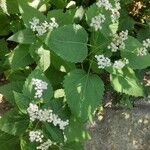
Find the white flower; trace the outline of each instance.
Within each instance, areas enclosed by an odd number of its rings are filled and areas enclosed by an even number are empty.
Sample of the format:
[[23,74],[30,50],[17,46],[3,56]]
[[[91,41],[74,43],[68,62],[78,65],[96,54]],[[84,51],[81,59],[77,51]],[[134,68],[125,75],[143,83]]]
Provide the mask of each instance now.
[[33,20],[28,22],[32,25],[30,26],[32,30],[32,31],[36,31],[37,29],[37,27],[40,22],[41,21],[37,18],[35,17],[32,19]]
[[142,48],[137,48],[137,56],[146,56],[148,54],[148,50],[144,47],[140,47]]
[[96,4],[99,8],[102,7],[103,7],[107,10],[111,10],[112,8],[112,6],[110,2],[108,1],[110,0],[98,0]]
[[103,24],[105,20],[105,16],[101,14],[99,14],[99,15],[92,18],[90,25],[92,27],[96,30],[95,31],[103,29],[102,28],[102,24]]
[[112,11],[111,18],[113,23],[117,22],[120,17],[120,14],[118,10],[116,9],[112,9]]
[[58,26],[58,23],[57,23],[55,18],[51,18],[50,20],[52,21],[49,23],[49,29],[51,29],[58,28],[59,24]]
[[40,36],[47,32],[49,30],[53,30],[53,29],[58,27],[58,25],[55,19],[56,18],[50,18],[50,22],[45,21],[42,23],[40,23],[40,20],[38,18],[34,17],[29,23],[32,25],[30,26],[33,32],[34,31],[35,32],[36,31],[38,36]]
[[28,115],[29,113],[30,121],[35,121],[38,117],[38,112],[39,110],[37,105],[35,104],[30,103],[28,108],[27,109]]
[[48,150],[50,146],[51,146],[56,143],[52,142],[49,138],[47,141],[43,143],[39,146],[38,145],[37,149],[42,150]]
[[103,7],[107,10],[111,11],[112,15],[111,16],[112,22],[114,23],[119,19],[120,15],[119,11],[121,8],[119,0],[115,0],[115,3],[113,7],[112,4],[108,1],[110,0],[98,0],[96,4],[99,8]]
[[59,118],[58,115],[54,114],[53,115],[53,122],[54,126],[60,125],[59,126],[59,128],[62,130],[64,130],[67,125],[69,124],[69,120],[64,121]]
[[36,141],[34,142],[40,142],[40,144],[43,140],[43,136],[44,137],[42,133],[42,131],[38,130],[36,131],[30,131],[29,134],[29,140],[32,142]]
[[150,46],[150,39],[147,39],[143,41],[143,45],[145,48],[149,48]]
[[113,65],[114,68],[117,69],[123,69],[121,68],[125,67],[125,65],[129,63],[128,59],[124,58],[123,60],[116,60]]
[[36,120],[38,120],[44,122],[53,123],[54,126],[57,126],[58,125],[61,130],[64,130],[67,125],[69,124],[69,120],[64,121],[60,119],[58,115],[54,114],[52,110],[50,109],[44,109],[44,110],[37,108],[39,107],[35,104],[30,103],[28,108],[27,111],[29,115],[30,119],[31,122],[32,120],[32,122]]
[[108,57],[104,57],[104,55],[95,55],[96,60],[97,58],[98,64],[98,68],[100,68],[105,69],[103,68],[107,67],[111,66],[111,61]]
[[63,121],[64,120],[60,120],[59,125],[60,129],[62,130],[66,129],[64,128],[69,125],[69,120]]
[[41,98],[43,95],[44,90],[46,90],[48,85],[46,82],[39,79],[37,79],[33,78],[32,81],[32,85],[35,85],[35,88],[34,88],[36,92],[35,91],[35,96],[33,97],[37,98]]
[[126,30],[127,31],[123,31],[118,34],[115,34],[112,41],[108,47],[109,50],[110,48],[112,52],[116,52],[120,49],[125,49],[125,45],[124,41],[128,39],[128,31]]
[[52,119],[53,116],[52,112],[53,112],[50,108],[49,110],[43,109],[45,110],[39,110],[38,114],[38,118],[37,119],[41,121],[46,122],[46,121],[50,123],[54,120],[52,120],[53,118]]

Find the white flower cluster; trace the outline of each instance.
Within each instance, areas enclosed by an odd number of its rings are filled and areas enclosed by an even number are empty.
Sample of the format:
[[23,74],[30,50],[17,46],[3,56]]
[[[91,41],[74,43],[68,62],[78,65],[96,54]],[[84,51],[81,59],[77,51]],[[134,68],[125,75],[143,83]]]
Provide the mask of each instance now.
[[48,150],[50,146],[55,145],[56,145],[56,143],[51,141],[49,138],[46,142],[43,142],[44,136],[41,130],[37,130],[33,131],[30,131],[29,134],[29,138],[30,142],[38,142],[42,144],[36,147],[38,148],[35,149],[44,150]]
[[42,150],[48,150],[50,146],[57,144],[53,142],[49,139],[47,141],[43,143],[39,146],[38,145],[37,149]]
[[112,8],[112,6],[110,2],[108,1],[110,0],[98,0],[96,3],[96,4],[99,8],[103,7],[107,10],[111,10]]
[[150,39],[147,39],[143,41],[143,46],[146,48],[150,48]]
[[117,0],[116,0],[115,5],[114,9],[113,7],[111,11],[113,12],[112,13],[111,18],[113,23],[118,22],[116,21],[120,18],[120,14],[119,10],[121,9],[120,2]]
[[97,58],[98,64],[98,68],[100,68],[105,69],[103,68],[107,67],[111,66],[111,60],[107,57],[106,57],[103,55],[95,55],[96,60]]
[[112,41],[108,47],[109,50],[110,48],[112,52],[116,52],[120,49],[125,49],[125,45],[124,41],[128,39],[128,30],[124,31],[123,31],[118,34],[115,34]]
[[102,24],[103,24],[105,20],[105,16],[102,14],[100,14],[92,18],[90,25],[92,27],[96,30],[95,31],[101,30],[102,28]]
[[36,119],[40,121],[51,123],[53,123],[55,127],[56,126],[58,125],[61,130],[64,130],[67,125],[69,124],[69,120],[64,121],[59,118],[58,115],[54,114],[52,110],[50,109],[44,109],[44,110],[37,108],[39,107],[35,104],[30,103],[28,108],[27,109],[28,115],[29,113],[30,121],[35,121]]
[[137,53],[137,56],[146,56],[148,54],[148,50],[144,47],[140,47],[142,48],[138,48],[136,49]]
[[40,142],[41,143],[42,142],[44,137],[41,130],[36,130],[38,131],[30,131],[29,134],[29,140],[32,142]]
[[43,94],[44,90],[46,90],[48,85],[47,83],[39,79],[33,78],[32,81],[32,85],[36,86],[35,87],[34,89],[36,90],[35,95],[34,97],[37,98],[41,98]]
[[123,60],[116,60],[113,65],[114,68],[117,69],[122,69],[125,65],[129,63],[128,59],[124,58]]
[[40,23],[40,20],[38,18],[34,17],[35,18],[31,18],[33,19],[29,22],[31,26],[30,26],[32,30],[32,31],[37,32],[37,35],[40,36],[47,32],[49,30],[53,30],[53,29],[58,27],[58,25],[55,19],[56,18],[52,18],[51,17],[50,22],[45,21],[42,23]]
[[147,39],[143,41],[143,47],[139,48],[137,48],[137,56],[145,56],[149,53],[148,52],[147,48],[150,48],[150,39]]
[[96,4],[99,8],[103,7],[107,10],[111,11],[112,13],[111,17],[112,19],[113,24],[115,22],[119,19],[120,15],[119,11],[121,8],[119,0],[115,0],[115,3],[113,7],[112,4],[108,1],[110,0],[98,0]]
[[117,60],[112,64],[110,59],[109,58],[104,56],[105,55],[95,55],[96,60],[97,58],[98,64],[98,68],[100,68],[105,69],[103,68],[108,67],[112,65],[114,68],[118,69],[122,69],[125,65],[129,63],[128,59],[124,58],[123,60]]

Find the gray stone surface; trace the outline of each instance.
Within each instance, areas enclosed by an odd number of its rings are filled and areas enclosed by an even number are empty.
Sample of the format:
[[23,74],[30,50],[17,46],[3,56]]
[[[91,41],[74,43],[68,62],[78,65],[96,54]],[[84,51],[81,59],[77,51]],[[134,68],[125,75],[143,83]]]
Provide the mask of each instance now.
[[150,106],[147,102],[146,104],[137,103],[136,107],[131,110],[126,109],[112,108],[106,108],[103,117],[103,118],[100,122],[97,118],[93,124],[89,123],[88,122],[87,127],[91,135],[92,139],[86,142],[85,146],[85,150],[150,150]]

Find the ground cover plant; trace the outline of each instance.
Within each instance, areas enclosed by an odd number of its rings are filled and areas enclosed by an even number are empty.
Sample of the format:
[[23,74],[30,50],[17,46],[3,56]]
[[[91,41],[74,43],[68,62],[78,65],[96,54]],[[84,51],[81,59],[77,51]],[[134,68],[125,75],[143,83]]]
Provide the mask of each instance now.
[[55,150],[78,150],[83,149],[83,142],[91,138],[85,128],[85,124],[88,120],[92,121],[92,118],[98,109],[102,106],[104,93],[110,91],[114,93],[115,97],[113,101],[114,105],[132,108],[134,97],[146,97],[148,89],[144,85],[142,78],[144,72],[148,70],[150,65],[150,37],[150,22],[148,6],[150,5],[148,0],[142,1],[134,1],[128,0],[124,1],[114,0],[97,0],[99,1],[79,0],[74,1],[66,0],[36,0],[32,1],[28,0],[2,0],[0,3],[0,71],[1,81],[5,82],[0,87],[0,92],[11,105],[11,109],[0,118],[0,148],[4,150],[35,150],[37,149],[46,150],[50,149]]

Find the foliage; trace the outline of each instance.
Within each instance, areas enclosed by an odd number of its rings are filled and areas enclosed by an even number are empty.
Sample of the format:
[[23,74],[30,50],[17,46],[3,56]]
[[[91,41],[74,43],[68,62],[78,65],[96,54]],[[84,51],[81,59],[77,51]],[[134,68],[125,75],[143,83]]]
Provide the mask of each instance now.
[[21,0],[2,0],[0,3],[0,74],[6,81],[4,85],[0,86],[0,91],[11,104],[13,108],[0,118],[0,147],[4,150],[13,149],[30,150],[43,149],[70,150],[83,149],[83,142],[91,138],[84,126],[87,121],[92,119],[98,107],[102,106],[104,93],[110,90],[113,92],[118,92],[119,102],[114,102],[114,104],[131,108],[133,96],[146,96],[144,84],[139,76],[145,69],[149,69],[150,65],[150,45],[149,32],[150,24],[147,15],[148,10],[145,5],[148,1],[141,1],[142,11],[130,11],[133,6],[133,1],[121,1],[121,5],[117,0],[108,1],[107,5],[100,1],[79,0],[75,1],[59,0],[47,0],[37,1]]

